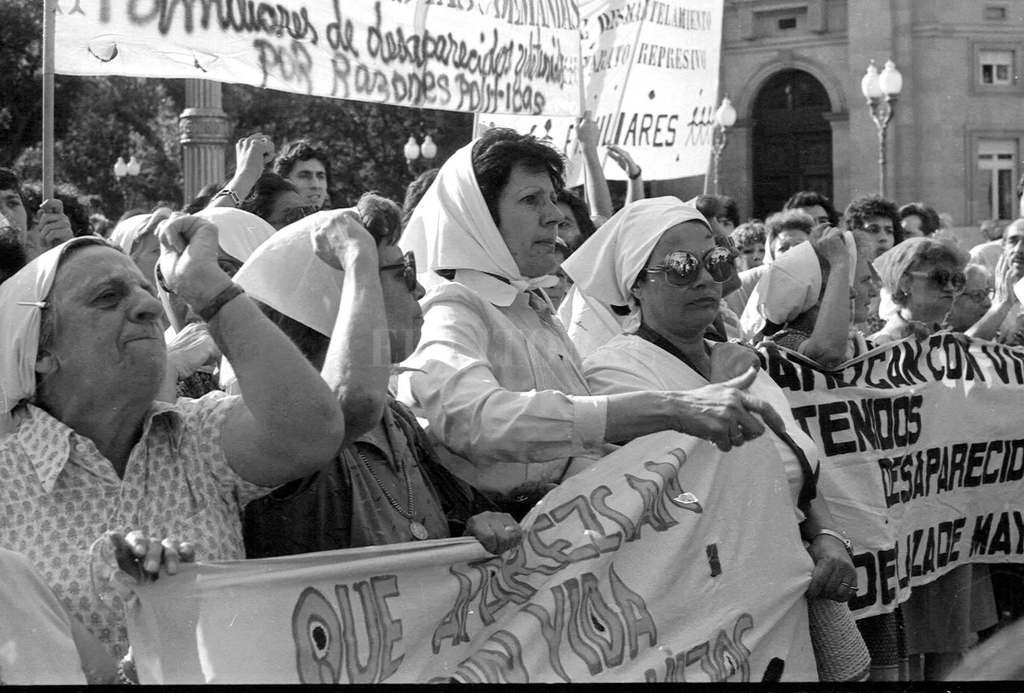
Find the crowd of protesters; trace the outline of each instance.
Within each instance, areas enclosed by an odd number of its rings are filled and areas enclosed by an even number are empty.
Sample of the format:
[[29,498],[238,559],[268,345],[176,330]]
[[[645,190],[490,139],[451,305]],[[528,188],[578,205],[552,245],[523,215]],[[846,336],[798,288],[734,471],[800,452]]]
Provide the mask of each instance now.
[[[211,183],[179,212],[166,207],[128,215],[113,226],[57,199],[34,202],[12,172],[0,168],[0,553],[3,614],[0,638],[20,639],[17,657],[0,646],[0,680],[7,683],[130,682],[133,668],[122,602],[97,582],[96,566],[105,552],[138,581],[178,571],[182,562],[266,557],[467,535],[498,555],[522,541],[521,519],[549,491],[620,445],[650,433],[673,430],[712,442],[722,454],[765,435],[767,461],[783,469],[812,572],[807,598],[811,618],[827,619],[853,653],[845,669],[818,661],[824,680],[943,678],[1009,605],[984,566],[963,566],[920,588],[896,612],[855,621],[845,605],[859,590],[849,542],[815,485],[820,454],[793,419],[783,393],[759,367],[753,346],[766,341],[802,354],[829,370],[878,344],[950,330],[1010,345],[1024,344],[1017,284],[1024,276],[1024,220],[986,224],[987,243],[962,249],[929,205],[858,196],[840,214],[827,196],[800,190],[767,219],[741,222],[737,201],[727,196],[645,198],[641,166],[622,148],[607,148],[628,179],[625,205],[615,213],[601,169],[597,128],[586,118],[579,129],[587,181],[581,196],[566,188],[561,155],[533,137],[494,127],[410,185],[403,206],[367,191],[351,209],[332,209],[328,154],[305,139],[280,149],[259,132],[237,142],[235,175]],[[773,585],[757,587],[770,600]]]

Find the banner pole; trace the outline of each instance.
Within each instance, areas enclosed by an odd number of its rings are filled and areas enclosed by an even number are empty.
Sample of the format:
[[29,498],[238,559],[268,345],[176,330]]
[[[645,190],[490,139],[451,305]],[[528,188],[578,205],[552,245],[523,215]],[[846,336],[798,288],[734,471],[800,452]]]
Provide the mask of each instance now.
[[52,198],[54,193],[54,84],[56,0],[43,0],[43,53],[42,136],[42,196],[44,200]]

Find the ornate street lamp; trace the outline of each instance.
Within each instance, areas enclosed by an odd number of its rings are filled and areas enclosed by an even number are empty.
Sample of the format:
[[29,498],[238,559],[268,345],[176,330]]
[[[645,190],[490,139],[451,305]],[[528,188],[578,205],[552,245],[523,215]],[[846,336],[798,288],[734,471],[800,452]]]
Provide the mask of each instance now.
[[867,102],[873,122],[875,123],[878,134],[879,195],[886,197],[886,135],[888,126],[894,114],[895,106],[903,84],[902,76],[891,59],[887,61],[881,73],[879,73],[872,59],[861,82],[861,90]]
[[437,154],[437,147],[429,134],[424,137],[422,144],[417,143],[415,136],[410,135],[409,140],[404,144],[403,152],[410,172],[413,176],[417,176],[422,171],[432,168]]
[[139,175],[141,171],[141,165],[133,154],[127,163],[120,155],[113,166],[113,171],[122,192],[124,211],[128,211],[129,207],[129,200],[127,180],[135,177]]
[[[735,124],[737,118],[737,114],[729,98],[724,97],[714,116],[714,122],[712,134],[712,166],[713,194],[717,195],[719,188],[719,164],[721,155],[727,143],[727,130]],[[705,177],[704,194],[708,193],[708,181]]]

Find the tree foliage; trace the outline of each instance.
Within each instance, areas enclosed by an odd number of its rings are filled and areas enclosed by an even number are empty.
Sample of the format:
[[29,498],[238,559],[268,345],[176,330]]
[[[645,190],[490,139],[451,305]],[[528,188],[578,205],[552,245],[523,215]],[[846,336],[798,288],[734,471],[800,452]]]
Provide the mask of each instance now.
[[[185,106],[183,81],[113,77],[74,77],[57,75],[55,93],[55,180],[75,191],[115,219],[127,207],[150,207],[161,201],[182,204],[181,146],[178,141],[178,115]],[[229,171],[233,164],[235,140],[258,130],[270,135],[277,145],[305,136],[323,143],[331,155],[331,197],[333,206],[351,205],[363,191],[374,190],[400,201],[412,176],[404,158],[403,147],[409,136],[431,135],[438,146],[438,164],[471,137],[472,115],[415,109],[297,95],[239,85],[223,85],[224,108],[235,133],[225,147]],[[41,179],[41,65],[42,3],[38,0],[0,0],[0,166],[11,166],[29,183]],[[143,170],[137,178],[119,182],[112,173],[116,157],[135,155]]]

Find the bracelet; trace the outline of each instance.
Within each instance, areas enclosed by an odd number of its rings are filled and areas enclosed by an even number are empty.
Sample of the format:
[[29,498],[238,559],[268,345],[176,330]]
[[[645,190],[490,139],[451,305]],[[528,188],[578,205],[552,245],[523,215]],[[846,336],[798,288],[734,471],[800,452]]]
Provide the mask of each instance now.
[[818,533],[811,540],[823,535],[830,536],[840,541],[843,545],[846,551],[852,560],[854,556],[853,551],[853,546],[851,540],[845,536],[842,532],[829,529],[819,529]]
[[642,172],[642,168],[638,166],[635,173],[633,174],[627,172],[627,175],[630,180],[635,180],[641,177]]
[[130,654],[119,660],[117,667],[117,683],[123,685],[139,685],[137,670]]
[[156,281],[160,289],[170,295],[176,295],[176,292],[169,287],[167,285],[159,265],[158,263],[155,268],[155,275]]
[[229,188],[225,187],[216,193],[212,198],[215,199],[226,196],[231,198],[233,202],[235,207],[239,207],[242,203],[242,201],[239,197],[234,191]]
[[238,285],[233,282],[216,295],[211,301],[201,308],[196,311],[200,318],[205,322],[210,322],[224,306],[235,298],[244,293],[244,290]]

